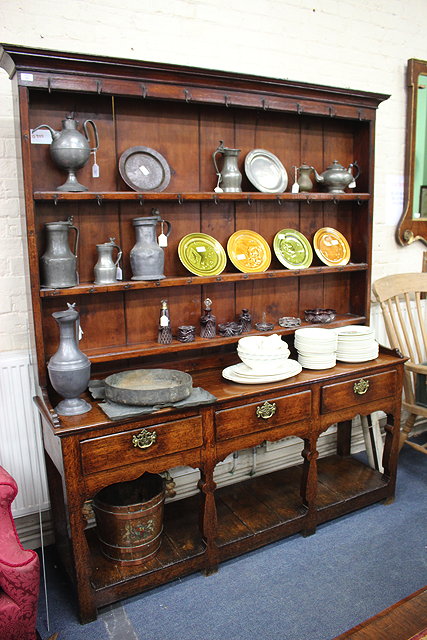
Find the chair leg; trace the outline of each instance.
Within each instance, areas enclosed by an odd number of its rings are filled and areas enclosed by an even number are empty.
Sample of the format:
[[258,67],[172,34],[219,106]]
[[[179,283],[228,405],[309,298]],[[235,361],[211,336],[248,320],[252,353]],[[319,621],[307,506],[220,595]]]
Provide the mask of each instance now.
[[414,426],[414,425],[416,418],[416,414],[410,414],[404,425],[404,426],[400,434],[399,451],[407,440]]

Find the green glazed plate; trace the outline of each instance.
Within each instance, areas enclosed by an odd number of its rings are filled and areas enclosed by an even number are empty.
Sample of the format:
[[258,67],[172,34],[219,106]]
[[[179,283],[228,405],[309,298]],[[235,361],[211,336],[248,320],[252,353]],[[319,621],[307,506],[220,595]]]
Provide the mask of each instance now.
[[276,256],[281,263],[286,267],[290,269],[297,269],[306,268],[311,265],[313,258],[313,253],[312,248],[308,240],[303,234],[296,230],[292,229],[282,229],[275,235],[273,243],[273,248]]
[[178,248],[178,255],[183,265],[192,273],[199,276],[213,276],[222,273],[226,265],[227,259],[225,251],[221,244],[214,238],[206,234],[200,233],[192,233],[183,237],[179,243]]

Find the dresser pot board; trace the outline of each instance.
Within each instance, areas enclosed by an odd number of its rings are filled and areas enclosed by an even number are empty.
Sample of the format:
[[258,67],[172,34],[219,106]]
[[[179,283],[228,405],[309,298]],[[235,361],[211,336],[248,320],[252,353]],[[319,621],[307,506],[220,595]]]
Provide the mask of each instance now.
[[[200,318],[207,299],[218,324],[233,321],[245,309],[253,317],[249,336],[258,334],[256,324],[282,336],[293,352],[294,323],[278,325],[279,317],[302,318],[302,328],[311,326],[304,318],[304,309],[332,309],[336,313],[327,328],[369,324],[375,121],[377,106],[389,96],[290,81],[172,65],[70,54],[3,45],[0,64],[10,75],[18,99],[34,329],[40,395],[35,399],[40,412],[57,549],[77,591],[80,620],[84,623],[96,619],[97,608],[196,571],[212,572],[221,561],[298,532],[311,535],[320,523],[381,500],[393,499],[395,488],[403,360],[397,353],[381,348],[378,358],[364,362],[341,362],[326,370],[303,369],[298,375],[276,382],[243,384],[225,380],[221,370],[237,363],[237,335],[200,336]],[[83,336],[78,345],[91,362],[91,379],[100,380],[119,372],[141,369],[179,370],[191,374],[194,384],[215,397],[210,403],[185,404],[118,419],[109,418],[87,390],[81,397],[92,407],[85,414],[58,416],[53,409],[60,399],[49,380],[46,364],[59,347],[58,328],[52,314],[65,310],[68,303],[78,309]],[[102,554],[92,518],[86,517],[93,497],[108,485],[136,479],[146,472],[159,473],[184,465],[199,470],[198,494],[165,504],[162,543],[156,555],[138,564],[115,563]],[[317,230],[332,227],[346,238],[352,254],[345,264],[325,264],[315,254],[311,265],[288,269],[272,252],[271,264],[263,271],[240,271],[230,260],[200,276],[190,272],[179,259],[178,244],[188,233],[214,237],[221,253],[234,232],[248,229],[261,235],[271,248],[278,230],[296,230],[311,242]],[[100,146],[75,176],[86,191],[57,191],[65,176],[49,155],[49,140],[35,140],[30,131],[46,122],[56,131],[67,116],[81,123],[95,122]],[[282,439],[294,435],[301,444],[301,464],[217,489],[213,476],[216,465],[234,452]],[[46,224],[68,221],[79,230],[78,282],[72,286],[41,286],[39,261],[46,248]],[[171,223],[161,279],[132,278],[130,252],[135,243],[133,219],[154,214]],[[350,455],[351,420],[380,410],[387,414],[382,474]],[[336,160],[345,168],[357,161],[357,184],[332,193],[315,182],[311,192],[291,192],[295,166],[314,166],[319,173]],[[268,185],[256,190],[245,173],[245,157],[254,149],[265,163],[274,155],[291,179],[284,193],[272,193]],[[219,190],[212,155],[222,141],[225,148],[241,151],[235,159],[242,177],[241,190]],[[97,244],[115,241],[122,251],[122,280],[94,284]],[[319,458],[316,445],[320,435],[337,422],[336,454]],[[167,345],[158,342],[160,308],[175,337]],[[197,326],[193,341],[177,341],[177,327]],[[136,156],[140,176],[129,163]]]

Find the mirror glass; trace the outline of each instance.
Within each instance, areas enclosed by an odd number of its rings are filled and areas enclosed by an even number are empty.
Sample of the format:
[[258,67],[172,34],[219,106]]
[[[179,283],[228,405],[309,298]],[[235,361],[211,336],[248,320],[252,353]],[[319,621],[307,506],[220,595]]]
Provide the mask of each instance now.
[[417,96],[416,101],[415,130],[415,144],[413,200],[412,215],[413,219],[423,219],[427,220],[427,122],[427,74],[419,74],[416,89]]
[[403,245],[407,245],[419,239],[427,244],[427,61],[409,59],[408,64],[407,76],[408,94],[405,173],[405,205],[404,212],[397,229],[397,240]]

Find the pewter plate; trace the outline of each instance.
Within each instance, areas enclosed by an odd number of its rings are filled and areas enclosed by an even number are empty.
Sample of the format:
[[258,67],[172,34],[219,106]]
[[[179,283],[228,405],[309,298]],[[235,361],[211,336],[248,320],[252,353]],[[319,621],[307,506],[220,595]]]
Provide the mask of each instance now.
[[268,151],[263,149],[254,149],[247,154],[245,160],[245,171],[248,178],[252,184],[258,191],[266,193],[281,193],[285,191],[288,183],[288,176],[285,168],[279,159],[275,155]]
[[157,151],[144,146],[136,146],[128,149],[122,154],[119,160],[119,172],[125,183],[136,191],[152,191],[161,192],[168,186],[171,176],[171,172],[168,164],[165,158]]
[[188,397],[192,389],[192,377],[187,373],[178,370],[156,369],[140,369],[117,373],[109,376],[104,380],[105,398],[113,402],[126,405],[159,405],[178,401]]

